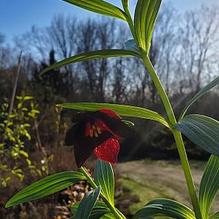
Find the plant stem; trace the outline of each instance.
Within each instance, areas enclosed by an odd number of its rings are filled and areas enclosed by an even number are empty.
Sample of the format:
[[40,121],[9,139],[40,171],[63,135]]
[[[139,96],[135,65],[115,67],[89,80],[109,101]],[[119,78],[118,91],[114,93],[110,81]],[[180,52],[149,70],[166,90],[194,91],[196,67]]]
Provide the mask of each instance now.
[[202,219],[200,208],[196,191],[193,178],[191,172],[191,170],[188,159],[181,133],[178,131],[173,127],[177,122],[172,106],[165,90],[148,56],[145,51],[141,51],[142,58],[146,69],[149,74],[150,75],[159,95],[164,106],[170,125],[176,144],[180,159],[182,167],[185,177],[192,204],[197,219]]
[[122,2],[123,8],[126,14],[127,21],[132,35],[136,42],[137,42],[137,38],[135,33],[134,26],[131,15],[129,9],[128,1],[126,0],[122,0]]
[[[117,209],[113,206],[111,204],[107,199],[102,193],[102,190],[101,192],[101,196],[104,202],[111,211],[111,212],[115,217],[117,219],[126,219],[126,217]],[[80,171],[86,176],[87,180],[91,186],[95,189],[98,187],[91,176],[89,174],[86,170],[86,169],[82,167],[81,166]]]
[[15,98],[17,89],[18,81],[21,69],[21,65],[22,51],[21,51],[18,58],[17,70],[16,73],[15,80],[13,88],[12,95],[9,107],[9,115],[11,114],[13,109],[14,103]]

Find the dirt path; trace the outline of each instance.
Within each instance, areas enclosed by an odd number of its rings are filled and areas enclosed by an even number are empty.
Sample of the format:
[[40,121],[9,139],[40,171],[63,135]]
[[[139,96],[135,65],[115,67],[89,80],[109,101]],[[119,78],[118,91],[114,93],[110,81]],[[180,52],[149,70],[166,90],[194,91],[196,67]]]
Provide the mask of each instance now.
[[[146,203],[150,200],[155,198],[164,197],[174,199],[179,201],[189,206],[189,199],[184,177],[183,171],[181,169],[179,162],[165,161],[131,161],[133,162],[122,163],[117,166],[117,170],[121,177],[121,183],[128,189],[133,193],[139,196],[141,202],[136,205],[132,206],[134,212],[141,205]],[[201,180],[202,173],[205,165],[201,162],[195,162],[191,164],[195,183],[197,188]],[[219,199],[217,199],[214,208],[217,206],[217,211],[219,208]]]

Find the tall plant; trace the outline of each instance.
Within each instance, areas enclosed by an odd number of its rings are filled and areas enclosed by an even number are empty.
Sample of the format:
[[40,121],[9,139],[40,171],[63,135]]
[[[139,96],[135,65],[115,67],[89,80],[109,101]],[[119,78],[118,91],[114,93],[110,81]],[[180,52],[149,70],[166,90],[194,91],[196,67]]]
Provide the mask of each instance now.
[[[111,151],[113,156],[117,156],[118,148],[119,133],[122,135],[124,130],[120,132],[123,127],[120,122],[127,124],[127,122],[122,120],[118,115],[129,117],[134,117],[156,121],[167,127],[173,134],[178,151],[188,190],[191,199],[192,209],[179,202],[168,199],[157,199],[149,202],[133,216],[136,218],[147,218],[152,216],[161,215],[175,218],[204,219],[210,218],[214,219],[218,218],[219,212],[211,213],[211,206],[219,188],[219,122],[210,117],[196,114],[186,114],[191,105],[212,88],[219,83],[219,77],[200,90],[189,102],[182,111],[178,120],[176,117],[174,111],[166,92],[150,60],[149,54],[152,36],[158,12],[161,4],[161,0],[138,0],[135,8],[134,19],[131,15],[129,8],[129,0],[122,0],[123,9],[105,1],[95,0],[64,0],[67,2],[90,11],[109,16],[122,20],[128,24],[133,37],[133,39],[126,42],[126,49],[117,49],[93,51],[81,54],[68,58],[53,65],[44,70],[43,73],[55,68],[82,61],[87,61],[93,59],[115,57],[124,57],[131,56],[141,60],[152,80],[156,88],[166,112],[165,118],[157,112],[148,109],[132,106],[102,103],[65,103],[60,105],[64,108],[87,111],[95,111],[92,113],[86,113],[81,115],[77,120],[77,126],[73,126],[68,134],[68,142],[74,143],[79,170],[58,173],[43,179],[25,188],[14,196],[7,202],[6,207],[8,207],[39,198],[61,190],[72,184],[81,180],[87,180],[93,188],[93,191],[86,196],[79,204],[72,207],[73,218],[81,219],[92,218],[112,218],[123,219],[126,217],[114,206],[114,177],[113,170],[110,163],[102,161],[98,161],[95,169],[94,177],[90,176],[84,167],[80,167],[93,150],[98,157],[104,160],[116,161],[107,155]],[[212,154],[206,166],[198,192],[195,186],[183,140],[182,135],[184,135],[197,145]],[[84,150],[79,147],[87,141],[83,141],[83,134],[79,140],[75,139],[77,130],[85,130],[85,137],[99,137],[99,142],[95,144],[95,141],[90,141],[90,147],[86,144]],[[108,134],[101,140],[101,130]],[[114,110],[107,113],[103,109]],[[89,123],[96,125],[90,128]],[[97,145],[106,142],[100,147]]]

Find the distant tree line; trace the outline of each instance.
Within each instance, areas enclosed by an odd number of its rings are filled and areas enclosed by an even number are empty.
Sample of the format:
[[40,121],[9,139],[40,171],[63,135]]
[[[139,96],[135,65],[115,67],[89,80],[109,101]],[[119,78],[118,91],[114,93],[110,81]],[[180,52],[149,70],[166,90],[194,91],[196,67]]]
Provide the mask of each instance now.
[[[70,16],[58,15],[53,18],[50,25],[44,28],[32,27],[30,31],[16,38],[12,47],[5,42],[4,35],[0,33],[0,89],[1,101],[5,98],[10,98],[17,64],[17,55],[22,50],[22,68],[19,80],[17,94],[26,93],[34,96],[40,108],[41,114],[39,121],[40,132],[45,144],[51,144],[56,141],[54,136],[58,135],[60,130],[55,124],[59,114],[54,111],[55,104],[61,102],[86,101],[107,102],[133,104],[159,110],[162,114],[162,108],[153,84],[139,61],[133,58],[103,59],[80,63],[53,70],[39,77],[40,71],[59,60],[72,56],[79,53],[101,49],[124,48],[125,42],[132,37],[127,29],[114,19],[90,18],[82,21]],[[165,4],[158,18],[151,48],[150,55],[157,71],[177,109],[180,109],[188,98],[196,92],[207,82],[213,79],[219,73],[218,52],[218,29],[219,21],[216,7],[208,8],[203,6],[199,10],[189,11],[184,14],[180,14],[170,5]],[[166,146],[171,145],[171,137],[166,133],[159,130],[157,136],[149,136],[139,147],[145,144],[152,147],[160,136],[165,136],[155,144],[162,147],[161,142]],[[212,107],[212,112],[203,107],[198,105],[194,110],[203,110],[219,118],[218,107]],[[206,101],[211,105],[216,103],[214,98],[218,98],[217,92],[213,92]],[[146,129],[142,128],[142,123],[136,126],[143,133],[150,128],[146,125]]]

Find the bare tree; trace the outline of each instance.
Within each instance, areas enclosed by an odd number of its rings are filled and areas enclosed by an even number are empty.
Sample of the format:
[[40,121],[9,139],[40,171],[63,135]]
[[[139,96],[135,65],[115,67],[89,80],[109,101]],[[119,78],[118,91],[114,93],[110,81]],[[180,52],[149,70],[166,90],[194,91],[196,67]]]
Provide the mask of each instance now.
[[123,103],[127,101],[127,94],[126,96],[127,85],[125,73],[125,63],[123,59],[122,58],[118,58],[120,59],[117,59],[115,64],[114,67],[113,75],[112,92],[112,96],[115,102],[118,103]]
[[[48,36],[51,36],[51,42],[53,50],[56,52],[56,57],[58,60],[67,58],[73,56],[77,50],[78,46],[78,29],[79,25],[77,20],[73,17],[64,17],[63,15],[59,15],[54,17],[52,21],[50,26],[47,28]],[[71,65],[69,65],[64,67],[62,73],[64,75],[63,79],[64,78],[66,86],[66,96],[72,95],[73,96],[77,91],[78,87],[77,82],[78,84],[78,78],[76,74],[76,70],[75,66]]]
[[[167,93],[170,93],[171,89],[171,81],[175,79],[172,75],[175,63],[174,61],[175,57],[175,53],[177,46],[177,28],[178,30],[177,23],[177,14],[173,7],[169,4],[164,6],[161,12],[158,17],[151,45],[150,54],[151,59],[155,67],[158,72],[159,76],[166,86]],[[157,102],[157,96],[155,87],[149,76],[140,65],[139,60],[138,63],[135,63],[136,75],[138,79],[137,90],[138,94],[141,98],[140,104],[144,105],[146,100],[150,100],[153,105]]]
[[[217,32],[218,22],[216,9],[202,8],[198,11],[187,12],[184,17],[179,15],[170,4],[164,6],[157,20],[150,53],[151,59],[161,79],[166,86],[167,92],[172,96],[172,89],[177,89],[180,95],[198,90],[204,81],[206,76],[210,78],[210,69],[219,69],[215,63],[216,53],[214,48],[217,42]],[[159,103],[154,86],[149,76],[142,67],[141,63],[131,59],[120,59],[116,61],[113,59],[102,59],[66,66],[61,69],[65,86],[65,97],[73,99],[82,95],[86,100],[105,101],[107,98],[120,101],[134,101],[141,106],[150,103],[154,104]],[[29,34],[24,35],[23,42],[20,39],[19,43],[27,44],[31,51],[41,56],[40,60],[49,65],[49,58],[48,51],[54,50],[56,60],[67,58],[75,54],[94,50],[114,48],[122,48],[124,44],[129,38],[129,34],[126,28],[121,29],[120,25],[113,20],[103,19],[99,20],[95,19],[89,19],[83,22],[75,20],[74,17],[65,17],[61,15],[54,17],[49,27],[45,28],[39,28],[33,27]],[[29,59],[31,65],[31,56],[23,55]],[[208,63],[213,64],[210,68]]]
[[12,67],[14,65],[15,65],[17,57],[17,51],[16,53],[15,49],[11,49],[13,48],[8,44],[7,44],[5,40],[5,36],[1,33],[0,34],[0,70],[2,69],[6,69]]
[[59,15],[54,17],[52,21],[50,26],[47,28],[48,34],[51,38],[51,42],[53,49],[55,49],[57,53],[57,57],[58,59],[62,59],[67,58],[71,56],[75,53],[77,46],[77,41],[78,37],[77,36],[78,24],[77,20],[73,17],[64,17],[63,15]]
[[176,65],[178,65],[179,73],[186,77],[183,81],[188,81],[188,86],[193,93],[200,89],[202,82],[205,80],[204,75],[208,75],[210,74],[208,66],[210,64],[215,65],[216,52],[215,48],[218,42],[218,37],[217,33],[219,24],[218,17],[217,8],[213,7],[209,8],[203,6],[197,11],[191,11],[186,13],[183,21],[183,26],[179,30],[180,41],[181,43],[178,49],[178,56]]
[[178,40],[177,32],[178,26],[178,14],[169,2],[169,4],[164,4],[164,6],[161,12],[158,17],[155,29],[153,36],[153,39],[151,53],[152,59],[161,79],[164,83],[166,86],[167,93],[169,93],[171,89],[171,81],[176,77],[172,77],[174,65],[175,54],[177,46]]
[[24,51],[24,55],[34,56],[34,59],[41,60],[46,60],[48,51],[50,51],[52,47],[51,41],[50,38],[47,33],[46,28],[39,28],[33,25],[31,28],[31,30],[19,36],[16,36],[14,40],[15,42],[16,47],[23,51]]
[[[81,34],[78,48],[78,52],[84,52],[96,50],[106,49],[113,48],[116,43],[115,41],[116,31],[115,21],[113,20],[104,19],[100,22],[98,21],[90,20],[80,25],[79,33]],[[96,101],[105,101],[105,94],[107,86],[107,81],[109,77],[111,70],[111,64],[110,66],[111,61],[106,59],[102,59],[100,60],[96,60],[82,63],[79,65],[80,71],[86,76],[87,80],[88,87],[90,95],[90,98]]]

